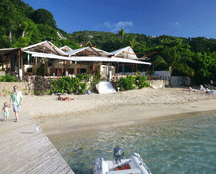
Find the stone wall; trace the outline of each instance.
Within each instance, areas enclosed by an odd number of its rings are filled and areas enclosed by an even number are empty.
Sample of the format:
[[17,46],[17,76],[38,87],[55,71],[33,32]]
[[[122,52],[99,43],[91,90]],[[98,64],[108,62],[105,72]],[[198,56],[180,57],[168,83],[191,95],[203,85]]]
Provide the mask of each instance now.
[[1,96],[10,95],[8,92],[12,92],[13,90],[13,86],[18,86],[18,90],[22,92],[24,94],[28,92],[28,90],[27,83],[25,82],[0,82],[0,98]]
[[191,81],[189,77],[183,76],[172,76],[171,83],[172,86],[175,86],[188,85],[188,86],[191,85]]

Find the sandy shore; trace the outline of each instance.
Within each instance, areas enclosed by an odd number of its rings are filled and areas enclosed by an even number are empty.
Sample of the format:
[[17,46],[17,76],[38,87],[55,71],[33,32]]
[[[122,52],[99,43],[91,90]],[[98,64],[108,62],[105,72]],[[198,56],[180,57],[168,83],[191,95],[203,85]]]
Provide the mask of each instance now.
[[[58,101],[56,96],[36,96],[30,95],[24,96],[24,102],[22,106],[22,110],[29,112],[36,120],[40,125],[46,134],[52,134],[59,133],[63,131],[79,130],[85,128],[101,128],[109,126],[118,126],[139,123],[143,121],[162,116],[185,113],[207,111],[215,110],[216,102],[216,95],[210,95],[200,91],[190,93],[187,88],[168,88],[160,89],[144,88],[144,89],[120,92],[116,94],[110,94],[102,95],[98,94],[86,95],[67,95],[75,99],[72,101]],[[0,97],[0,103],[8,101],[10,97]]]

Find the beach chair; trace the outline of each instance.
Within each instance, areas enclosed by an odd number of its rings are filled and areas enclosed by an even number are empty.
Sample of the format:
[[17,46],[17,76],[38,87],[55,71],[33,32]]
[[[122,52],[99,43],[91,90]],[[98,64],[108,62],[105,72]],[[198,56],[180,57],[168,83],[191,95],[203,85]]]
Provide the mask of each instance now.
[[196,92],[196,89],[194,89],[190,87],[189,86],[189,91],[192,92]]
[[206,91],[206,89],[202,86],[204,85],[200,85],[200,90],[202,91]]
[[207,87],[206,92],[206,93],[211,94],[215,94],[215,91],[211,90],[210,91]]

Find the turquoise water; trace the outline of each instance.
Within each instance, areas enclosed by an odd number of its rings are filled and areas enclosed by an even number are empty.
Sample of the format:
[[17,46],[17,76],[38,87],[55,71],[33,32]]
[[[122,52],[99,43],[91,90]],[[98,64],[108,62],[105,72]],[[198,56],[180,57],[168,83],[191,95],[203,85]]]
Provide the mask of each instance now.
[[209,114],[196,117],[174,120],[165,120],[152,123],[148,123],[141,125],[105,129],[103,130],[96,130],[76,132],[72,132],[65,134],[50,136],[49,137],[52,142],[57,149],[76,174],[92,174],[92,161],[102,154],[106,155],[106,159],[112,159],[113,149],[116,145],[120,145],[125,153],[125,157],[130,157],[135,152],[139,153],[153,174],[172,174],[170,173],[179,174],[211,174],[216,173],[216,114]]

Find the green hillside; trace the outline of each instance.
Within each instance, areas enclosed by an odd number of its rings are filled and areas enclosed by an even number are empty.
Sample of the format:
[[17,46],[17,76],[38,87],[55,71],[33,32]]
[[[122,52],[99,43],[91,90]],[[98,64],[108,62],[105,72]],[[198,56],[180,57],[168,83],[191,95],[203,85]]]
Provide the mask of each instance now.
[[[19,47],[24,47],[46,40],[51,40],[55,45],[59,47],[67,45],[73,49],[79,48],[79,43],[90,41],[95,46],[100,49],[110,52],[129,45],[133,48],[138,57],[149,57],[151,62],[155,62],[154,65],[155,70],[170,70],[173,75],[181,75],[185,74],[191,76],[194,83],[198,84],[213,79],[216,81],[216,39],[208,39],[203,37],[191,38],[183,38],[164,35],[163,36],[153,37],[144,34],[126,33],[124,29],[122,29],[117,33],[98,31],[76,31],[71,34],[69,34],[62,30],[57,28],[56,23],[51,13],[45,9],[41,9],[35,10],[27,4],[20,0],[0,0],[0,48]],[[59,31],[66,39],[60,39],[56,31]]]
[[[20,0],[1,0],[0,3],[0,48],[11,47],[23,47],[40,42],[46,40],[55,40],[55,43],[57,43],[57,46],[67,45],[73,48],[78,48],[78,44],[74,44],[72,40],[70,35],[63,31],[57,28],[55,20],[53,19],[53,15],[48,11],[44,9],[35,10],[27,4]],[[59,36],[57,35],[57,31],[60,31],[64,36],[69,39],[66,40],[60,40]]]

